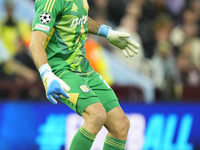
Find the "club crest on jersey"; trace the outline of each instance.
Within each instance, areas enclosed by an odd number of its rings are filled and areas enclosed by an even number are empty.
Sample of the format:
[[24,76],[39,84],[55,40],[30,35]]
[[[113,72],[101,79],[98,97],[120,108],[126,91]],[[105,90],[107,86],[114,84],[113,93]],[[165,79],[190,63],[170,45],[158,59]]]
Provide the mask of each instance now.
[[85,84],[78,87],[85,93],[88,93],[90,90]]
[[43,12],[40,16],[39,18],[40,22],[44,24],[48,24],[51,20],[51,15],[49,13],[45,12]]

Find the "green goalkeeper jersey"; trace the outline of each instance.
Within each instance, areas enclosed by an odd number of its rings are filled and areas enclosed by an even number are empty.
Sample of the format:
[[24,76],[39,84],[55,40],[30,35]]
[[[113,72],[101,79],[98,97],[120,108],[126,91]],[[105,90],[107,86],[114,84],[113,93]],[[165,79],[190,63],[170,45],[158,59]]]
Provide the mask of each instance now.
[[54,73],[62,71],[72,71],[81,74],[88,74],[94,71],[93,70],[88,61],[85,57],[85,53],[84,45],[87,39],[87,35],[88,31],[87,27],[88,13],[89,8],[87,0],[36,0],[35,5],[35,17],[32,24],[32,31],[37,30],[47,33],[48,37],[45,44],[45,48],[47,55],[48,62],[52,69]]

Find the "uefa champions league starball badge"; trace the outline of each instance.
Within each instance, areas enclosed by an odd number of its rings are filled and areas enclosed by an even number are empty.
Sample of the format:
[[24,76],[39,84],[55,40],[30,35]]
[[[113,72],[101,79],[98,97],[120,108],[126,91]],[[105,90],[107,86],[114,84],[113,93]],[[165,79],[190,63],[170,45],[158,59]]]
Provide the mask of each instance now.
[[51,20],[51,15],[49,13],[45,12],[43,12],[40,16],[39,18],[41,23],[46,24],[48,24]]

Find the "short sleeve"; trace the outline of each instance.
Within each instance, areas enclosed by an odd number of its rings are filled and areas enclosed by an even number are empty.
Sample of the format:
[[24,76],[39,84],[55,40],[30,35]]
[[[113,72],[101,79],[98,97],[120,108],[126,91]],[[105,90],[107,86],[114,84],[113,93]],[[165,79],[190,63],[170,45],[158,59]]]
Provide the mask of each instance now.
[[62,2],[64,1],[62,0],[37,0],[35,3],[35,16],[32,25],[32,30],[38,30],[44,32],[48,35],[49,35],[53,26],[58,15],[62,10],[63,6]]

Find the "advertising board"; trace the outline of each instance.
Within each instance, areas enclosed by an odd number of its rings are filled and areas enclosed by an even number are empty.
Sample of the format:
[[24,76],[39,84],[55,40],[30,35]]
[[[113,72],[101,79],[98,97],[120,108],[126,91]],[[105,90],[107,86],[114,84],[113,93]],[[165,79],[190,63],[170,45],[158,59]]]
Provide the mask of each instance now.
[[[68,150],[71,140],[78,129],[83,123],[83,119],[63,104],[53,105],[49,103],[26,103],[19,102],[15,103],[8,102],[4,103],[0,103],[0,149],[5,150],[27,150],[27,146],[29,150]],[[126,150],[200,150],[200,103],[191,104],[187,103],[188,104],[151,104],[153,105],[123,103],[121,106],[129,118],[131,124],[126,146]],[[92,150],[102,150],[105,137],[107,133],[106,129],[104,127],[98,135],[93,145]]]

